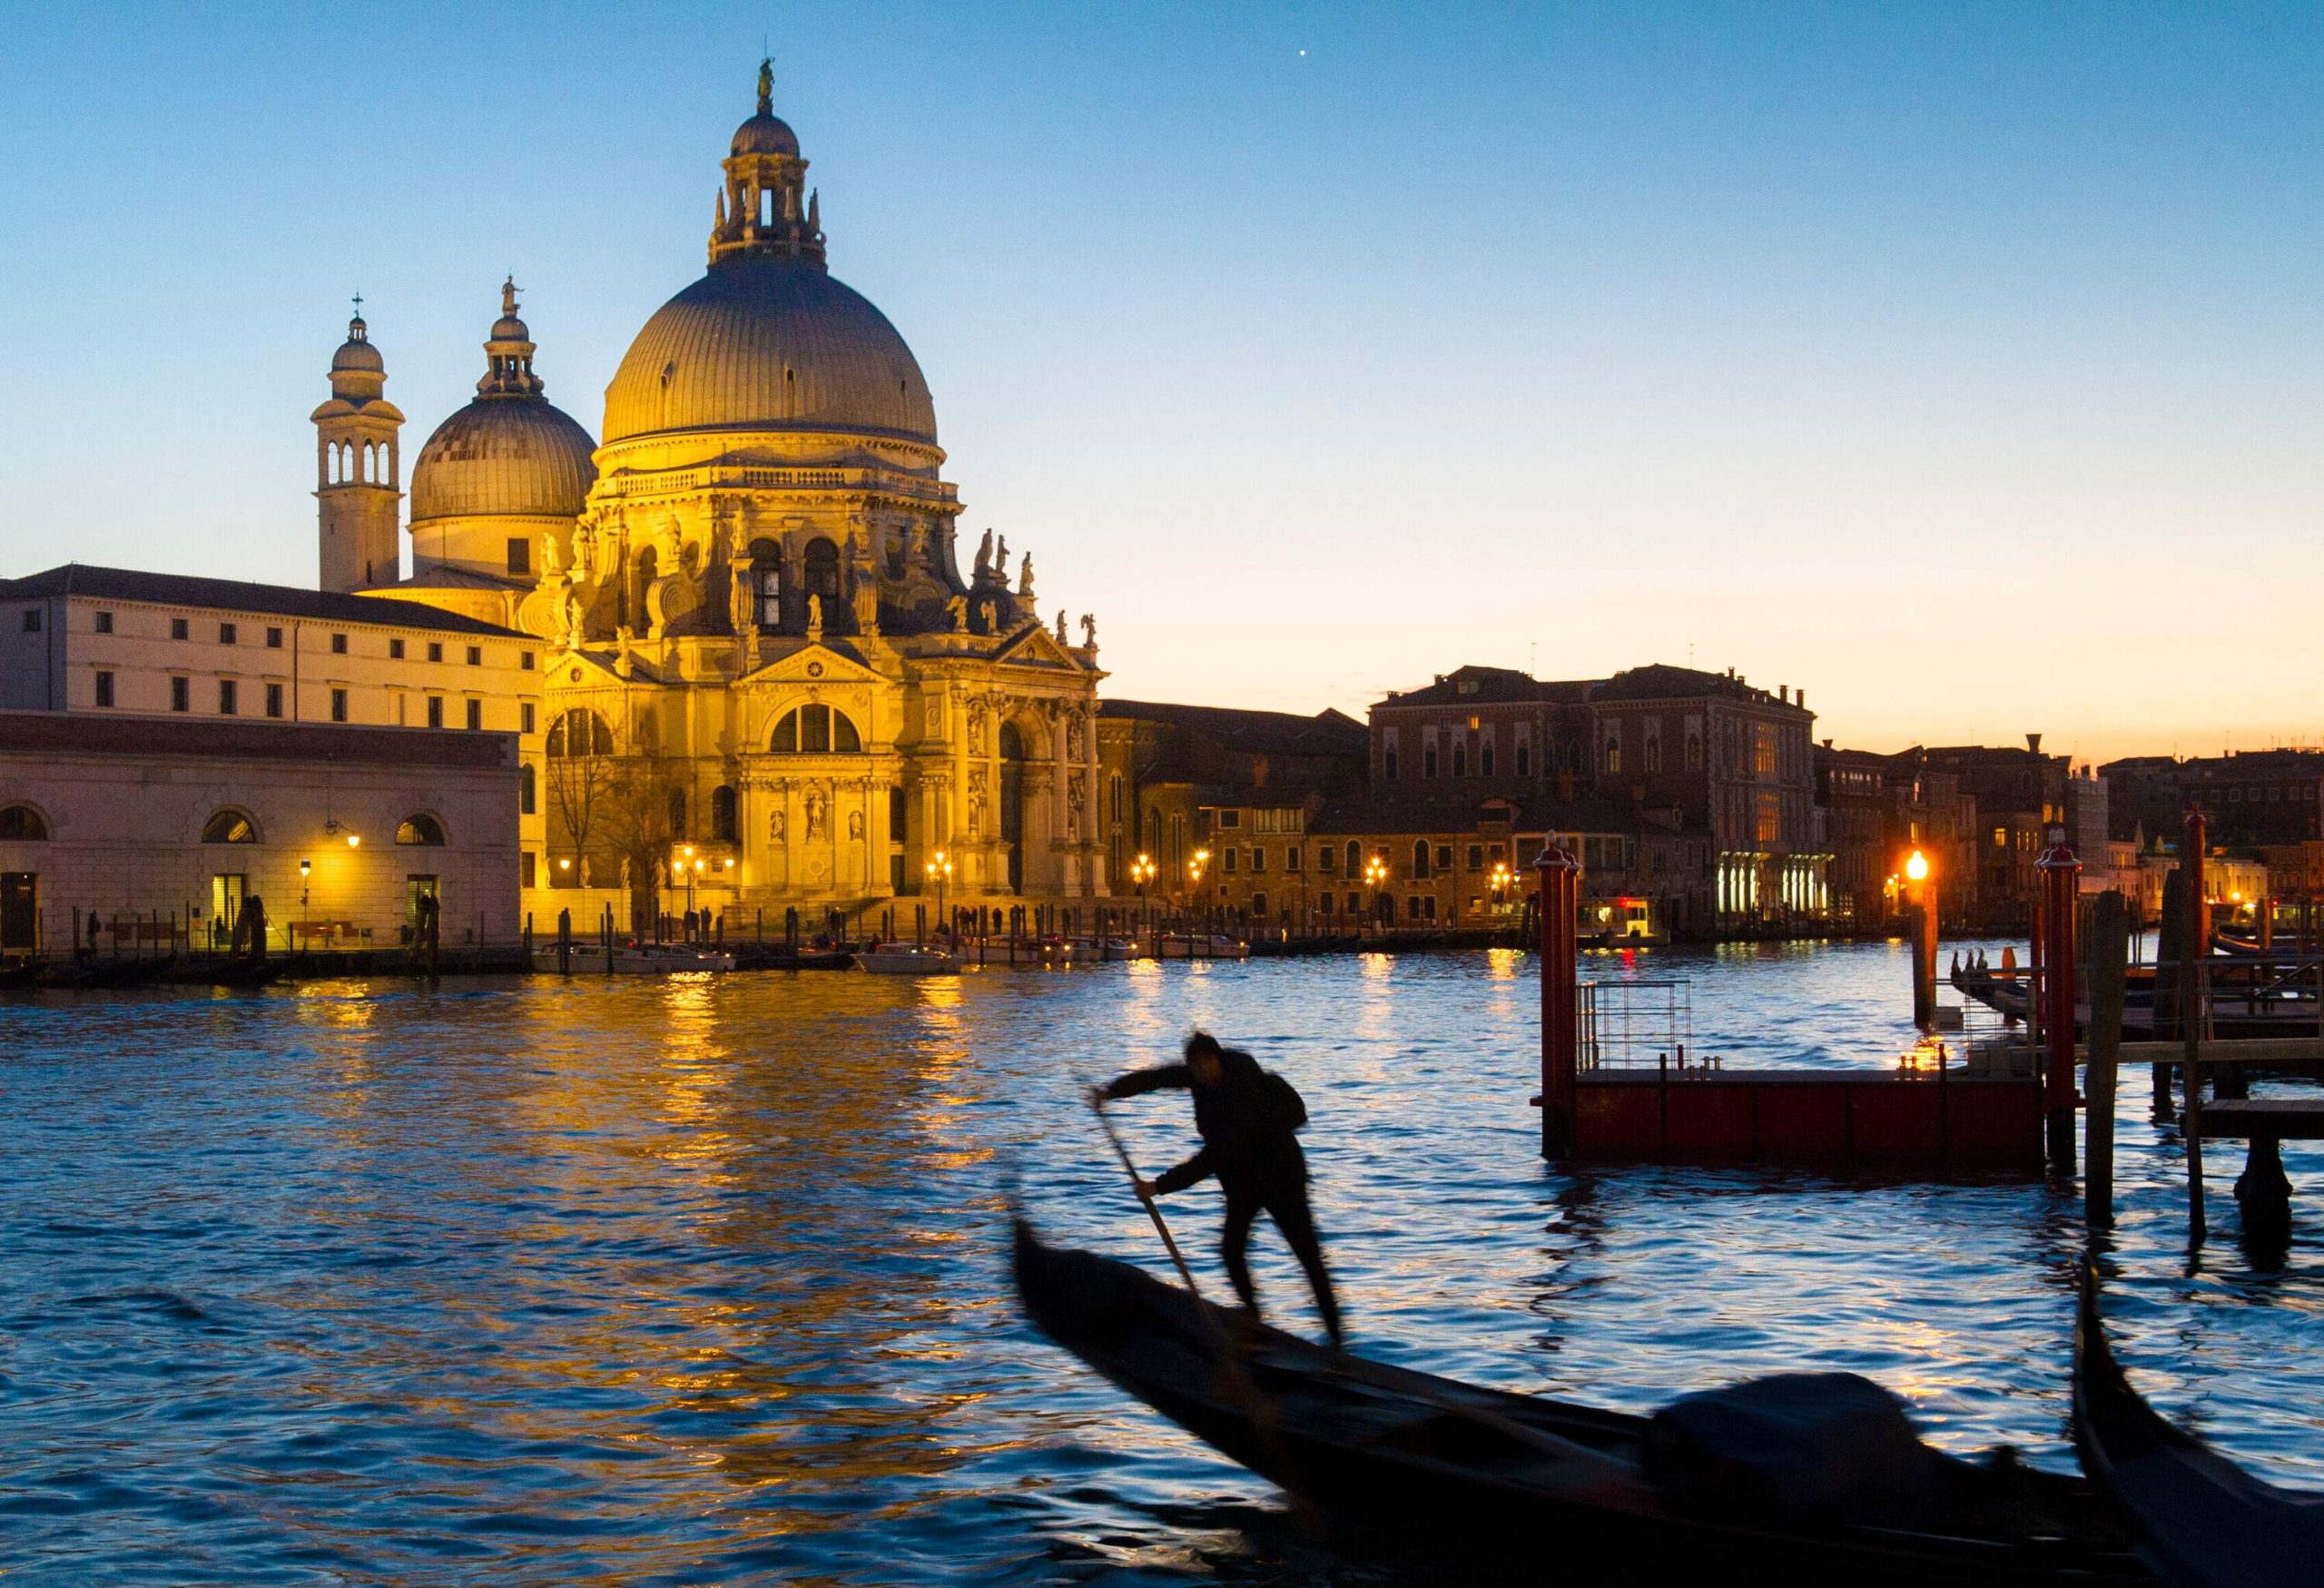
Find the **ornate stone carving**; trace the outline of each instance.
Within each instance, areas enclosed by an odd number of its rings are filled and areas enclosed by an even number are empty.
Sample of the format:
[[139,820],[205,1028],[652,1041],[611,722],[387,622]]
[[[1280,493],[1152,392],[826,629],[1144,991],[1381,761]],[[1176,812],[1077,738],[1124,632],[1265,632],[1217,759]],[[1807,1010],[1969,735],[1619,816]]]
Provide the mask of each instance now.
[[820,641],[823,633],[823,617],[821,596],[811,594],[807,599],[807,620],[806,637],[812,641]]
[[978,700],[970,704],[969,720],[969,751],[971,755],[981,756],[986,753],[985,746],[988,709],[985,701]]
[[1067,837],[1070,841],[1077,841],[1081,837],[1088,796],[1087,772],[1078,768],[1068,772],[1068,788]]
[[973,841],[982,836],[984,814],[990,798],[986,769],[978,767],[970,770],[967,797],[967,834]]
[[1029,604],[1035,599],[1033,559],[1029,552],[1022,558],[1019,581],[1017,593],[1020,600]]
[[[770,814],[769,835],[771,843],[779,846],[787,843],[787,813],[783,804],[777,804]],[[782,785],[779,782],[769,785],[779,790]]]
[[1094,650],[1097,645],[1095,615],[1084,614],[1079,621],[1083,631],[1085,648]]
[[818,841],[824,835],[828,809],[828,797],[820,788],[811,788],[803,798],[806,824],[805,837],[810,843]]

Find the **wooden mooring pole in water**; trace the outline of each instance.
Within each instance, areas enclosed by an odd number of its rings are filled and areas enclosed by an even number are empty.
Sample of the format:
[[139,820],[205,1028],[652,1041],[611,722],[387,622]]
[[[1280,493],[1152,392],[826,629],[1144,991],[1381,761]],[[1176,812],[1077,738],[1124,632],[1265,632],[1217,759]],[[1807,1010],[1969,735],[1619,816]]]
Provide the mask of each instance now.
[[2180,868],[2187,880],[2185,893],[2187,922],[2179,973],[2179,1009],[2183,1056],[2180,1072],[2182,1101],[2181,1126],[2189,1172],[2189,1239],[2191,1246],[2200,1246],[2207,1233],[2202,1163],[2201,1045],[2209,1022],[2204,1007],[2202,963],[2210,952],[2211,927],[2204,877],[2208,827],[2199,807],[2191,807],[2185,817]]
[[2120,893],[2111,891],[2098,897],[2093,909],[2090,951],[2091,1011],[2088,1030],[2085,1092],[2085,1220],[2091,1229],[2111,1228],[2113,1221],[2113,1131],[2118,1055],[2126,989],[2129,933],[2127,904]]
[[2060,840],[2045,849],[2035,866],[2042,879],[2042,935],[2044,972],[2040,985],[2043,1000],[2043,1032],[2047,1060],[2043,1081],[2048,1156],[2054,1168],[2070,1172],[2073,1160],[2073,1113],[2077,1101],[2075,1080],[2076,1016],[2074,940],[2081,864],[2072,850]]
[[1551,842],[1535,862],[1540,882],[1541,955],[1542,1152],[1545,1158],[1562,1160],[1573,1152],[1578,1077],[1577,981],[1578,951],[1577,917],[1580,862]]

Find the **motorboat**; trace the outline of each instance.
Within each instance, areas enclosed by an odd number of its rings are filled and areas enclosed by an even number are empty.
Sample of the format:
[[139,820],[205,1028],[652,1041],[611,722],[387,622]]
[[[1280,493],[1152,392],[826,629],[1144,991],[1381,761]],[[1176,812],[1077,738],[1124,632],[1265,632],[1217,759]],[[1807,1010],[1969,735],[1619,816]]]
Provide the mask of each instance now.
[[957,975],[961,966],[957,954],[934,945],[876,944],[856,952],[853,958],[858,968],[872,973],[897,975]]
[[[617,943],[608,949],[601,943],[574,942],[570,946],[570,968],[573,974],[660,975],[733,971],[736,962],[734,953],[697,945]],[[556,974],[563,971],[558,943],[536,942],[531,957],[532,968],[538,972]]]
[[1250,952],[1248,942],[1222,934],[1200,934],[1169,933],[1160,937],[1157,945],[1157,957],[1165,959],[1246,960]]

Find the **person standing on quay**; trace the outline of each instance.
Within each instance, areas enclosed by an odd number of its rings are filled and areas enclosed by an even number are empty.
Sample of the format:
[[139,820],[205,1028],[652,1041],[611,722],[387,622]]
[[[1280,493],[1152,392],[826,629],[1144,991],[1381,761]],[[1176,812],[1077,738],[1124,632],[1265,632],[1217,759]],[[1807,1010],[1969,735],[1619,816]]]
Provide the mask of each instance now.
[[1217,1176],[1226,1204],[1219,1252],[1239,1301],[1256,1317],[1258,1306],[1246,1256],[1252,1227],[1261,1210],[1270,1215],[1305,1270],[1334,1348],[1341,1348],[1344,1337],[1338,1305],[1309,1206],[1305,1159],[1295,1134],[1307,1120],[1304,1100],[1287,1080],[1261,1068],[1249,1053],[1223,1048],[1210,1034],[1198,1031],[1185,1044],[1183,1063],[1132,1071],[1091,1092],[1096,1104],[1170,1088],[1189,1090],[1203,1146],[1192,1158],[1152,1180],[1137,1180],[1137,1195],[1149,1200]]

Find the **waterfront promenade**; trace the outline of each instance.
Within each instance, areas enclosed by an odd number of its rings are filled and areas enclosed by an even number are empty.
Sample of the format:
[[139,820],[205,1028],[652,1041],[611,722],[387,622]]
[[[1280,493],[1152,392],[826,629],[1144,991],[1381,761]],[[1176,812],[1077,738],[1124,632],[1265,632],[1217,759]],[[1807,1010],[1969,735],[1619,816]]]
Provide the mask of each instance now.
[[[1536,996],[1530,959],[1508,952],[983,972],[928,981],[853,975],[309,983],[261,992],[0,996],[0,1422],[12,1455],[0,1533],[18,1581],[1100,1583],[1403,1583],[1390,1567],[1346,1567],[1288,1520],[1280,1499],[1032,1336],[1006,1290],[1001,1218],[1012,1187],[1052,1235],[1164,1267],[1151,1231],[1078,1102],[1079,1083],[1166,1054],[1197,1022],[1250,1047],[1307,1096],[1318,1207],[1360,1350],[1480,1382],[1644,1409],[1681,1390],[1793,1367],[1859,1370],[1904,1395],[1935,1443],[1963,1451],[2005,1439],[2063,1468],[2071,1269],[2083,1240],[2077,1189],[2026,1182],[1848,1184],[1754,1171],[1552,1170],[1538,1157]],[[2253,1268],[2224,1228],[2190,1272],[2177,1151],[2147,1120],[2143,1076],[2125,1077],[2114,1334],[2155,1402],[2262,1474],[2317,1485],[2324,1375],[2300,1287]],[[1880,1063],[1910,1044],[1902,945],[1768,944],[1642,956],[1632,973],[1689,979],[1697,1039],[1741,1062]],[[1118,1110],[1134,1154],[1158,1169],[1190,1146],[1185,1107],[1157,1099]],[[1196,1190],[1165,1203],[1208,1285],[1216,1195]],[[1263,1297],[1311,1328],[1288,1258],[1265,1229],[1256,1248]],[[2313,1184],[2324,1152],[2287,1143],[2291,1176]],[[2324,1244],[2303,1228],[2288,1263],[2312,1271]]]

